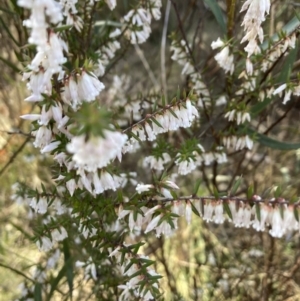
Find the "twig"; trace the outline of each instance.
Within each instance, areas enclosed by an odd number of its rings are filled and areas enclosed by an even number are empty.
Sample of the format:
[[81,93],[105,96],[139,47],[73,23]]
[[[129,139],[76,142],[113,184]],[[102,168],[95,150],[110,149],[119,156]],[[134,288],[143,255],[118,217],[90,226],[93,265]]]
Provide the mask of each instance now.
[[138,45],[139,44],[134,44],[134,45],[136,52],[144,66],[144,67],[148,73],[149,76],[151,80],[153,85],[157,87],[159,85],[155,77],[153,72],[152,71],[148,62],[145,57],[143,52]]
[[163,91],[165,98],[167,104],[167,89],[166,70],[165,56],[166,40],[168,25],[169,17],[170,13],[171,3],[169,0],[167,3],[165,15],[163,31],[162,35],[161,46],[161,69],[162,85]]
[[21,146],[17,150],[11,157],[7,163],[5,165],[0,171],[0,178],[2,175],[9,166],[11,164],[12,164],[15,159],[18,155],[23,149],[27,143],[31,138],[31,136],[28,136]]

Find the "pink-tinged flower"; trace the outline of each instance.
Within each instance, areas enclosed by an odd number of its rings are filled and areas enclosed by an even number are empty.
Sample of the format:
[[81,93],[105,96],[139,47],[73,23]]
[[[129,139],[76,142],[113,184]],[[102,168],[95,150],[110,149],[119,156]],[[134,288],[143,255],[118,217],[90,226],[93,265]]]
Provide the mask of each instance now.
[[223,209],[223,203],[222,201],[218,201],[213,205],[215,206],[214,213],[213,221],[218,224],[223,224],[225,220]]
[[204,205],[204,209],[203,220],[204,220],[208,222],[212,221],[214,219],[212,219],[215,208],[212,204],[212,202],[210,201],[205,201]]
[[[265,225],[269,217],[270,212],[270,208],[266,205],[259,203],[259,204],[254,206],[252,210],[252,212],[255,216],[255,218],[252,225],[255,230],[258,231],[264,231],[265,229]],[[260,212],[260,221],[258,218],[257,214],[257,210],[261,211]],[[256,206],[259,206],[258,210],[257,208],[256,210]]]
[[272,229],[268,232],[274,237],[276,237],[281,238],[285,233],[285,229],[282,217],[281,216],[280,209],[277,205],[275,208],[274,207],[270,218]]

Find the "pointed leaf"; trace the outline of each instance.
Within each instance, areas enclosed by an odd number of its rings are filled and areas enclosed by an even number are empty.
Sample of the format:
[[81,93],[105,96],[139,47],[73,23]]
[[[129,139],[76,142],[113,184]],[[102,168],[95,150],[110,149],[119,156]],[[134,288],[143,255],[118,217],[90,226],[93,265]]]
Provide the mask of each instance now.
[[216,21],[217,21],[221,28],[224,33],[226,32],[226,24],[224,20],[224,16],[222,11],[219,5],[218,4],[217,0],[204,0],[204,3],[210,8],[212,12],[215,17]]

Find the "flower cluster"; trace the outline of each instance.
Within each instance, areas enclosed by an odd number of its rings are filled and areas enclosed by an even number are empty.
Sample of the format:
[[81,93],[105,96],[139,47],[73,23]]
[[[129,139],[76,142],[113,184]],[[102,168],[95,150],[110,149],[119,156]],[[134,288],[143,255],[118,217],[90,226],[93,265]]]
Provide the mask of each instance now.
[[104,86],[93,73],[89,73],[82,69],[81,68],[81,73],[77,73],[74,75],[66,76],[64,80],[64,88],[61,95],[64,102],[69,105],[76,111],[83,101],[90,102],[94,101],[95,99],[104,88]]
[[109,163],[117,157],[121,160],[121,152],[124,145],[127,140],[127,135],[122,134],[118,132],[108,131],[110,130],[104,130],[104,137],[91,137],[88,139],[84,136],[77,136],[73,137],[67,147],[68,152],[73,154],[72,158],[75,163],[75,168],[81,170],[83,169],[90,172],[95,172],[98,168],[100,169],[107,166]]
[[217,41],[212,42],[211,46],[212,48],[213,49],[222,48],[222,49],[219,53],[215,55],[215,59],[218,63],[221,68],[224,69],[225,73],[228,73],[233,74],[234,68],[234,58],[232,54],[230,54],[230,50],[228,45],[227,45],[219,38],[218,37]]
[[188,99],[185,103],[181,103],[177,105],[171,107],[159,113],[154,114],[150,119],[146,119],[132,127],[132,132],[133,136],[128,142],[123,149],[123,152],[131,151],[136,149],[136,145],[138,142],[138,140],[143,141],[154,141],[158,134],[164,133],[170,131],[176,131],[181,127],[185,128],[190,127],[195,119],[199,114],[197,110],[190,100]]
[[257,43],[257,37],[262,44],[263,40],[263,30],[261,26],[262,22],[265,21],[265,14],[269,14],[270,8],[270,0],[247,0],[242,7],[241,12],[247,10],[242,23],[242,26],[244,26],[245,35],[242,40],[241,43],[248,41],[247,47],[246,45],[245,50],[247,52],[249,58],[253,53],[255,54],[260,53],[260,49]]
[[239,136],[231,135],[229,136],[224,136],[223,138],[223,142],[224,146],[228,149],[232,148],[236,150],[240,150],[245,148],[245,147],[249,149],[250,151],[253,147],[253,140],[247,135],[243,136]]
[[151,0],[145,3],[147,7],[139,7],[135,9],[130,10],[124,17],[123,24],[124,22],[125,35],[132,44],[140,44],[145,42],[149,38],[151,31],[151,20],[153,15],[155,20],[159,20],[161,16],[160,9],[162,5],[161,0]]
[[151,15],[149,11],[143,8],[139,8],[136,10],[132,10],[124,17],[125,23],[128,28],[126,30],[125,34],[132,44],[138,44],[143,43],[149,38],[151,31]]
[[225,114],[225,118],[228,118],[228,121],[232,121],[236,120],[236,124],[239,125],[244,123],[248,121],[249,122],[251,121],[251,117],[249,113],[247,112],[239,111],[235,109],[234,109],[230,111],[229,111]]

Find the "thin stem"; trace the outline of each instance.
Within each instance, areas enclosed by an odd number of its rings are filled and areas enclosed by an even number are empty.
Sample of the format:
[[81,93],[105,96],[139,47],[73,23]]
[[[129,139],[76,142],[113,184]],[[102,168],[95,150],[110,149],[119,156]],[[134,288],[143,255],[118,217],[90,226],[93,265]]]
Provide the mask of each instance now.
[[167,3],[165,15],[164,24],[162,35],[161,46],[161,71],[162,83],[162,87],[164,95],[167,104],[167,94],[168,88],[167,88],[166,69],[165,51],[166,45],[166,40],[168,25],[169,18],[171,5],[171,1],[168,1]]

